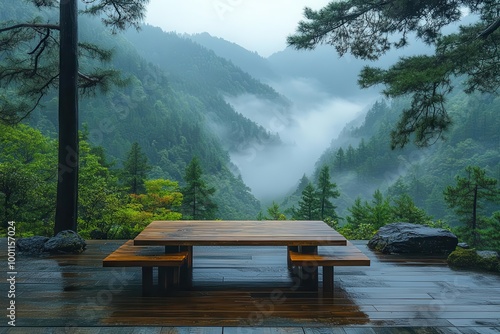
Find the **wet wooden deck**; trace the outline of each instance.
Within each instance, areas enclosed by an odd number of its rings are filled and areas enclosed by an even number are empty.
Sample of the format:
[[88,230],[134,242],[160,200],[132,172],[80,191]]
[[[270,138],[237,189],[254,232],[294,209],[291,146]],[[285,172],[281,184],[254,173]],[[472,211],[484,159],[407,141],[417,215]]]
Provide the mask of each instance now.
[[[317,293],[297,290],[286,266],[286,247],[195,247],[193,278],[194,291],[178,292],[168,297],[141,297],[141,270],[137,268],[102,268],[102,259],[125,241],[89,241],[87,250],[81,255],[46,256],[40,258],[16,255],[16,329],[14,333],[237,333],[460,333],[500,333],[500,275],[452,270],[440,259],[380,255],[368,250],[364,242],[354,242],[371,260],[371,267],[339,267],[335,269],[335,295],[333,299],[318,297]],[[9,289],[6,279],[2,279],[0,286],[3,313],[0,333],[10,333],[12,329],[8,325],[6,296]],[[7,269],[6,252],[2,251],[0,260]],[[8,249],[3,238],[1,248]]]

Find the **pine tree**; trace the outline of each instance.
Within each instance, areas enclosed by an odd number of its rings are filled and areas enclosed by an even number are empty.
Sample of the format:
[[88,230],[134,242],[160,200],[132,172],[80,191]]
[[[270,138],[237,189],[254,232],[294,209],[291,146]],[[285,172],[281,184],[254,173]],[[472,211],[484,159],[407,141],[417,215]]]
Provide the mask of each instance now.
[[294,219],[301,220],[316,220],[320,219],[319,201],[317,195],[316,191],[312,183],[309,183],[302,192],[302,196],[298,203],[299,207],[294,213]]
[[183,217],[186,219],[201,220],[214,219],[217,212],[217,205],[213,201],[212,197],[215,192],[215,188],[208,186],[206,182],[202,179],[203,173],[199,159],[194,157],[186,168],[184,179],[187,185],[182,189],[183,199]]
[[336,207],[330,200],[330,198],[337,198],[340,196],[340,192],[337,189],[337,184],[330,181],[329,167],[325,165],[321,170],[318,180],[317,193],[319,204],[319,219],[324,220],[328,217],[336,219],[338,218],[336,211],[335,212]]
[[497,204],[500,198],[500,190],[497,185],[498,180],[486,176],[486,171],[476,166],[469,166],[465,168],[466,173],[466,177],[456,176],[456,187],[449,186],[445,189],[444,194],[445,200],[450,208],[455,209],[456,213],[467,228],[470,235],[470,243],[474,246],[479,245],[480,241],[478,230],[481,228],[481,223],[484,218],[481,217],[481,210],[485,201],[491,201]]
[[145,189],[144,184],[147,177],[147,173],[151,170],[151,166],[148,163],[148,159],[146,155],[142,152],[141,148],[137,142],[134,142],[131,147],[123,166],[123,178],[125,186],[128,188],[129,193],[134,194],[138,194],[143,193]]

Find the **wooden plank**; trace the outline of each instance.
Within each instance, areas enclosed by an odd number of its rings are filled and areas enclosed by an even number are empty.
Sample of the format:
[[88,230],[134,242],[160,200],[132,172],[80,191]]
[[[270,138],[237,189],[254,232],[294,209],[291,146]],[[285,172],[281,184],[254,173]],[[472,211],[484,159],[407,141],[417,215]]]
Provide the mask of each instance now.
[[293,265],[300,266],[309,266],[313,265],[322,266],[370,266],[370,260],[367,256],[354,246],[346,246],[342,247],[337,247],[328,254],[307,254],[290,251],[289,254],[290,260]]
[[129,240],[105,258],[102,263],[104,267],[125,267],[129,266],[142,267],[147,266],[151,267],[168,266],[180,266],[185,263],[185,262],[188,257],[188,252],[182,252],[165,254],[164,251],[159,252],[156,248],[156,250],[149,247],[134,246],[133,240]]

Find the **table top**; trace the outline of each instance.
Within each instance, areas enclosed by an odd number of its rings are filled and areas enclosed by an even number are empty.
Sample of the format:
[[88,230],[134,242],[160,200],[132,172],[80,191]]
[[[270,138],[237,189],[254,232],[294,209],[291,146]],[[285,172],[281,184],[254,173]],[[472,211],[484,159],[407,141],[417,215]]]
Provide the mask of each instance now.
[[309,246],[332,245],[346,245],[347,241],[342,235],[322,221],[241,221],[237,220],[231,221],[188,221],[154,221],[143,230],[134,240],[134,245],[197,246],[252,246],[256,245],[277,246]]

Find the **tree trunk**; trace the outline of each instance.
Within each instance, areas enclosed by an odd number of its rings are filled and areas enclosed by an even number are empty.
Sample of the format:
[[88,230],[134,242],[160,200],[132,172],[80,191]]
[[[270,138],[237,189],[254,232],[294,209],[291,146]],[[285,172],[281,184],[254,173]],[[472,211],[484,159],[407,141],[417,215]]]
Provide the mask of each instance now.
[[78,145],[78,57],[77,53],[78,33],[77,0],[60,1],[60,47],[59,102],[58,116],[59,120],[58,177],[56,211],[54,233],[69,229],[76,231],[77,227],[78,171],[79,150]]
[[473,205],[472,224],[472,229],[474,246],[477,246],[478,242],[479,242],[477,233],[476,228],[477,230],[477,202],[478,190],[478,186],[479,185],[475,184],[474,189]]

